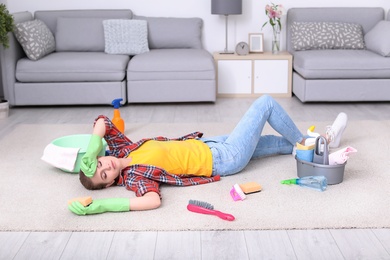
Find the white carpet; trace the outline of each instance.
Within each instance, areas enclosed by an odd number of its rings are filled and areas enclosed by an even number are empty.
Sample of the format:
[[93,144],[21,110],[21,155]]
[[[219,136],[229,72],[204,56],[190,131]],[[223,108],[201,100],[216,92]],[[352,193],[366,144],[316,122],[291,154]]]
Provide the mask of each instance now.
[[[162,186],[163,202],[159,209],[141,212],[113,213],[85,216],[77,216],[67,210],[67,200],[76,197],[89,195],[96,198],[135,196],[133,193],[121,187],[110,188],[100,191],[88,191],[82,187],[76,174],[63,173],[40,160],[44,147],[54,139],[61,136],[73,134],[90,133],[92,125],[20,125],[0,141],[0,231],[98,231],[199,230],[292,229],[337,228],[390,228],[390,165],[389,161],[390,143],[390,121],[358,121],[349,123],[342,142],[342,146],[351,145],[359,151],[347,163],[344,180],[341,184],[329,186],[325,192],[319,192],[295,186],[280,185],[280,180],[296,177],[296,163],[292,156],[278,156],[252,161],[244,171],[236,175],[224,178],[219,182],[199,186],[185,187]],[[126,133],[135,141],[143,137],[161,135],[176,137],[197,130],[205,132],[206,136],[228,133],[235,125],[215,123],[211,124],[145,124],[127,125]],[[214,205],[215,209],[232,214],[237,218],[234,222],[225,221],[213,216],[198,214],[187,211],[186,206],[190,199],[205,201]],[[261,184],[263,188],[262,192],[250,195],[243,201],[234,202],[229,193],[233,184],[255,181]],[[316,123],[317,129],[322,129],[331,122]],[[308,124],[297,124],[302,129],[307,129]],[[272,133],[267,127],[266,132]]]

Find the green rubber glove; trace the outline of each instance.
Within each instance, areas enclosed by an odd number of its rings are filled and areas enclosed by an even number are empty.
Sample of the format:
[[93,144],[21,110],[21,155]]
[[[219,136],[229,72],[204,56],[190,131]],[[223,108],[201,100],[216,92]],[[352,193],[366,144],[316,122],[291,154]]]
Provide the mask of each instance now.
[[68,209],[72,212],[78,215],[83,215],[98,214],[108,212],[123,212],[130,211],[130,203],[128,198],[110,198],[108,199],[99,199],[93,200],[91,204],[86,207],[83,206],[79,201],[75,201],[68,205]]
[[82,158],[81,161],[80,168],[87,177],[93,177],[94,173],[96,172],[97,164],[97,156],[100,152],[101,151],[103,146],[102,143],[102,139],[100,136],[96,135],[92,135],[89,142],[88,147],[85,154]]

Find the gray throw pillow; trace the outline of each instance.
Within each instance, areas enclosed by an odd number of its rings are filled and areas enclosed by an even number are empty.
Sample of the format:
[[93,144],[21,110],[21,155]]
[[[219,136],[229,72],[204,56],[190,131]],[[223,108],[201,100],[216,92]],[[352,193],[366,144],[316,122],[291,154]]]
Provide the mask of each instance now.
[[55,50],[55,40],[53,35],[47,26],[41,21],[37,19],[35,20],[19,23],[15,25],[14,34],[16,38],[21,45],[28,58],[32,60],[38,60],[43,57]]
[[365,36],[364,38],[367,49],[379,54],[385,57],[389,57],[390,55],[390,21],[381,21],[375,25]]
[[114,19],[112,20],[107,20],[103,21],[105,44],[105,52],[111,54],[120,54],[135,55],[147,52],[149,51],[148,43],[147,30],[147,21],[137,20]]
[[352,23],[330,22],[294,22],[291,26],[291,38],[293,47],[295,51],[318,49],[365,49],[363,34],[362,25]]

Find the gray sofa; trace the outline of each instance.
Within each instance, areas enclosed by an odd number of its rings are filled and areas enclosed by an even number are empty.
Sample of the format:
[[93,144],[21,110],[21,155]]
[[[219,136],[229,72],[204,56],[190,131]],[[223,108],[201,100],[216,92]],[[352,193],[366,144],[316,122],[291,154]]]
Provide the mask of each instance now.
[[[303,24],[309,22],[331,22],[354,23],[362,25],[364,40],[367,41],[367,33],[374,29],[377,24],[385,19],[385,14],[383,8],[293,8],[288,10],[287,17],[287,34],[286,36],[287,50],[293,54],[293,93],[303,102],[314,102],[318,101],[331,102],[354,101],[390,101],[390,58],[380,54],[373,48],[366,46],[362,49],[334,49],[330,48],[302,50],[297,47],[297,34],[293,34],[293,29],[298,27],[296,22]],[[388,33],[382,32],[382,37],[377,37],[376,41],[388,41],[389,37]]]
[[[212,55],[203,48],[201,38],[202,20],[198,18],[170,18],[134,16],[131,10],[63,10],[59,11],[35,11],[34,16],[29,12],[14,13],[15,23],[30,21],[36,19],[43,21],[55,37],[55,51],[37,60],[32,60],[27,57],[24,50],[14,36],[10,33],[10,49],[1,48],[0,55],[5,97],[11,106],[44,105],[70,105],[111,104],[112,99],[121,98],[128,103],[147,102],[195,102],[199,101],[214,102],[216,97],[215,69]],[[147,21],[147,37],[149,50],[138,55],[116,54],[110,54],[105,51],[105,36],[102,21],[113,19],[134,19]]]

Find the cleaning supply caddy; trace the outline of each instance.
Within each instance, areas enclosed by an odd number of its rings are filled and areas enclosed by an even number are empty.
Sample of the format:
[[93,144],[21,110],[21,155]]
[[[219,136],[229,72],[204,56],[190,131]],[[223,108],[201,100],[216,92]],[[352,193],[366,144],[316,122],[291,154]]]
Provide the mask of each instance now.
[[297,175],[301,178],[307,176],[322,176],[326,177],[328,184],[337,184],[343,182],[344,173],[346,162],[343,164],[333,165],[329,165],[329,157],[328,144],[326,138],[320,136],[316,138],[315,147],[313,157],[313,161],[307,161],[295,156],[297,163]]

